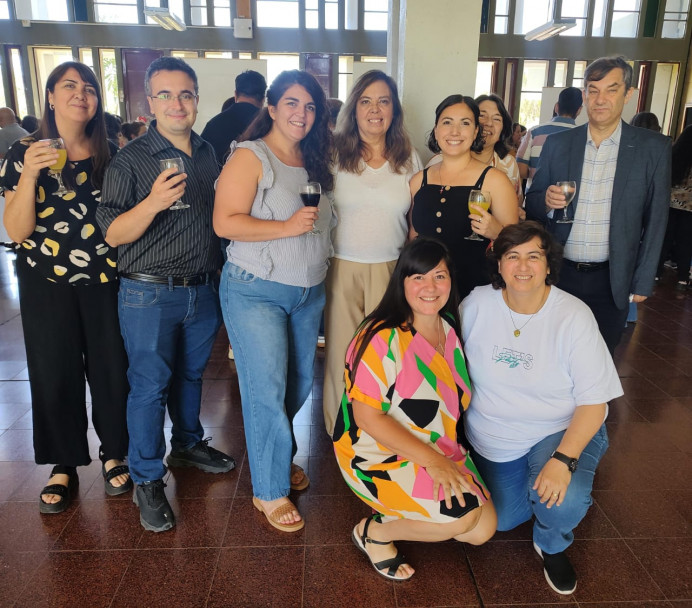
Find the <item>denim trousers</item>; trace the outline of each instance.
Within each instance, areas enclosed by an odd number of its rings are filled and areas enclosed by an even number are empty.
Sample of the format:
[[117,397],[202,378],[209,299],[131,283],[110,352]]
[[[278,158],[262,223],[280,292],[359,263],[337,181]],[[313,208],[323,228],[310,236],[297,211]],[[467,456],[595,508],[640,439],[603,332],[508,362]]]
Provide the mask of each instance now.
[[162,285],[122,278],[119,294],[119,316],[122,334],[129,361],[128,376],[130,387],[127,405],[127,419],[130,438],[128,462],[133,480],[138,483],[162,479],[167,471],[163,463],[165,451],[164,424],[166,405],[172,422],[172,450],[185,450],[203,439],[203,429],[199,420],[202,389],[202,377],[221,323],[218,291],[213,281],[205,285],[190,287]]
[[573,473],[563,503],[548,509],[545,504],[541,504],[538,494],[532,487],[538,475],[563,438],[564,431],[550,435],[533,446],[527,454],[516,460],[507,462],[494,462],[484,458],[472,449],[472,458],[488,487],[498,515],[498,531],[510,530],[534,517],[533,540],[543,552],[552,554],[564,551],[574,541],[573,531],[586,514],[593,501],[591,494],[596,467],[609,445],[606,428],[604,423],[581,454],[577,471]]
[[325,302],[324,283],[308,288],[287,285],[262,279],[227,261],[221,277],[221,305],[224,319],[234,352],[240,390],[247,448],[254,496],[261,500],[274,500],[288,495],[290,490],[290,466],[297,449],[293,428],[293,419],[311,393],[313,380],[316,345],[320,318]]

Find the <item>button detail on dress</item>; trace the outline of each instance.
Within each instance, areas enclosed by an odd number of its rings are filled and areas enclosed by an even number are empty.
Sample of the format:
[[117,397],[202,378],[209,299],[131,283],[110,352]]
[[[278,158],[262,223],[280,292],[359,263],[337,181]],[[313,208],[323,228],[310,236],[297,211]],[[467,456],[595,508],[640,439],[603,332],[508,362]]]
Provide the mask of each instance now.
[[442,215],[442,214],[439,210],[436,214],[437,217],[441,217]]
[[436,227],[436,232],[439,233],[443,232],[442,231],[442,228],[438,227],[437,229]]
[[441,198],[440,202],[443,203],[447,202],[446,201],[446,198]]

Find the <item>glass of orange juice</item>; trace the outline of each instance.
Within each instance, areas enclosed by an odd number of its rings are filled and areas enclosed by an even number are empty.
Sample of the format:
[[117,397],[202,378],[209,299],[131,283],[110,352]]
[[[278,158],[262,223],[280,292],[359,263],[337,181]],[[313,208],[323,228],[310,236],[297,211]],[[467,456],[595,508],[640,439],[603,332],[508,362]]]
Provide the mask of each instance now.
[[[490,192],[483,190],[472,189],[469,194],[469,213],[476,215],[480,215],[475,209],[471,207],[472,204],[480,207],[487,211],[489,209],[491,202],[491,197]],[[463,238],[466,240],[483,241],[483,238],[479,237],[473,230],[471,235]]]
[[71,191],[64,186],[62,179],[62,172],[67,160],[67,152],[62,138],[54,138],[50,139],[41,140],[49,143],[49,147],[55,149],[59,154],[58,159],[54,164],[49,166],[49,174],[58,181],[58,188],[54,193],[58,195],[63,195]]

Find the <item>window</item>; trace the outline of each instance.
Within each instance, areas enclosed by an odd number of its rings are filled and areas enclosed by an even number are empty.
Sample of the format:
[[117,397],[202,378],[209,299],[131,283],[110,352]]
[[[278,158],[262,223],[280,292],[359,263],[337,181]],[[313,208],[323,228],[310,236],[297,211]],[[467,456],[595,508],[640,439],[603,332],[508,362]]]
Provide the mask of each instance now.
[[93,71],[94,69],[93,58],[93,54],[92,49],[87,47],[79,48],[79,61],[90,67]]
[[559,35],[564,36],[584,36],[586,33],[586,28],[589,0],[562,0],[561,18],[572,18],[576,19],[576,26],[567,30]]
[[561,60],[556,61],[554,78],[553,87],[566,87],[567,71],[568,66],[568,62]]
[[299,5],[297,0],[257,0],[256,4],[257,18],[257,27],[299,28]]
[[553,0],[516,0],[516,5],[514,29],[514,33],[522,35],[544,24],[553,18]]
[[208,24],[207,15],[207,5],[206,0],[190,0],[191,14],[191,25],[196,26],[205,26]]
[[324,0],[325,20],[325,29],[331,29],[333,30],[338,29],[339,25],[338,4],[338,0]]
[[345,30],[358,30],[358,0],[345,0]]
[[574,68],[573,77],[571,86],[579,88],[584,88],[584,73],[587,65],[587,61],[575,61]]
[[497,68],[497,61],[479,61],[477,63],[476,81],[475,86],[474,97],[484,94],[488,94],[493,92],[494,73]]
[[71,47],[34,47],[34,57],[36,68],[39,90],[44,92],[46,84],[49,75],[55,67],[63,63],[74,60]]
[[360,62],[367,63],[384,63],[388,62],[386,57],[376,56],[361,56],[360,61]]
[[233,53],[229,51],[225,52],[212,51],[208,51],[204,53],[204,58],[216,58],[229,59],[233,59]]
[[540,114],[542,91],[546,84],[548,65],[548,61],[530,60],[526,60],[524,63],[519,113],[519,122],[529,127],[539,124],[540,119]]
[[259,53],[258,59],[267,61],[267,68],[266,79],[269,84],[284,70],[292,70],[299,69],[299,54],[267,54]]
[[94,14],[96,22],[109,23],[122,23],[139,24],[139,19],[137,4],[137,0],[94,0]]
[[319,24],[318,15],[318,0],[305,0],[305,27],[308,29],[317,29]]
[[[161,0],[145,0],[145,8],[161,8]],[[156,24],[156,21],[145,15],[144,20],[145,24]]]
[[[5,19],[10,19],[8,0],[0,0],[0,19],[6,20]],[[3,99],[4,97],[4,93],[2,93],[3,95]],[[2,86],[0,82],[0,87]]]
[[115,51],[112,49],[102,49],[100,51],[101,71],[102,81],[101,83],[104,106],[104,110],[120,116],[119,93],[117,78],[117,69]]
[[353,56],[340,56],[338,60],[338,98],[345,103],[353,81]]
[[168,4],[169,12],[173,15],[177,16],[181,21],[184,21],[184,17],[185,13],[184,11],[183,0],[168,0]]
[[689,0],[666,0],[665,10],[662,31],[662,38],[673,38],[680,39],[684,38],[686,31],[686,22],[689,9]]
[[20,52],[19,48],[14,47],[10,49],[10,57],[12,78],[14,89],[14,93],[16,101],[16,113],[22,116],[28,115],[28,106],[26,97],[23,72]]
[[213,12],[214,25],[220,27],[230,27],[231,23],[231,17],[230,0],[214,0],[214,14]]
[[7,97],[6,98],[3,82],[3,81],[0,77],[0,104],[4,107],[8,106]]
[[606,12],[607,6],[607,0],[595,0],[594,5],[594,12],[592,30],[592,36],[597,37],[603,37],[605,33]]
[[238,59],[251,60],[252,58],[252,53],[246,52],[239,52],[238,55]]
[[637,36],[639,21],[639,13],[641,0],[613,0],[613,4],[611,33],[611,37],[634,38]]
[[387,31],[388,27],[388,0],[364,0],[364,8],[363,19],[364,17],[363,29],[368,30],[376,30]]
[[41,21],[69,21],[69,15],[67,5],[67,0],[32,0],[30,4],[32,20]]
[[656,67],[656,71],[650,110],[659,118],[659,122],[664,133],[670,132],[675,95],[680,67],[678,63],[669,63],[659,62]]
[[508,34],[509,3],[509,0],[496,0],[494,23],[494,34]]
[[197,51],[177,50],[171,50],[171,56],[183,59],[188,58],[198,58],[199,56]]

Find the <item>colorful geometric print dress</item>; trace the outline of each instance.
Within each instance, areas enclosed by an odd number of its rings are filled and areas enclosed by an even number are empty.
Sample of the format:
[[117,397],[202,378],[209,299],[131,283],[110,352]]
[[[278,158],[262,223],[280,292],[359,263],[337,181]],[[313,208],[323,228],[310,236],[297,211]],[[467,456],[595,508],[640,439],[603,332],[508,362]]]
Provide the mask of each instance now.
[[[345,377],[346,390],[333,435],[336,457],[344,479],[358,497],[382,515],[382,521],[400,518],[449,524],[488,500],[489,494],[466,450],[457,441],[457,423],[470,403],[470,383],[460,342],[451,326],[443,321],[446,337],[445,356],[440,355],[421,335],[398,328],[380,330],[373,338],[365,351],[353,379],[350,367],[357,336],[348,348]],[[465,507],[461,507],[454,496],[452,509],[447,509],[441,489],[436,500],[433,496],[433,481],[424,467],[402,458],[390,451],[357,426],[353,416],[351,400],[356,400],[383,411],[411,432],[414,436],[455,462],[480,498],[468,493],[464,494]]]

